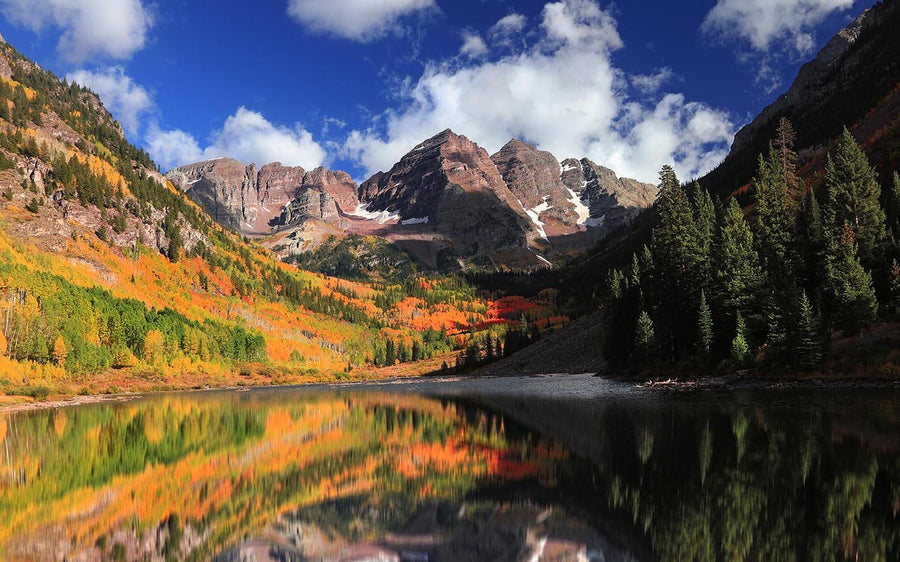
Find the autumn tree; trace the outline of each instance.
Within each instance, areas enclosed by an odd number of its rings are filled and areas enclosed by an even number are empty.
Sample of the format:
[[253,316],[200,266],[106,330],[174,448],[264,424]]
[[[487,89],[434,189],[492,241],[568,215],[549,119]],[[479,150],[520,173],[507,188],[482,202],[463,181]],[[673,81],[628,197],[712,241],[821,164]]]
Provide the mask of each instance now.
[[147,332],[144,342],[143,351],[143,358],[146,363],[155,366],[162,366],[165,362],[165,338],[161,331],[153,329]]
[[61,367],[65,367],[66,358],[68,354],[68,350],[61,334],[54,341],[52,354],[54,362]]

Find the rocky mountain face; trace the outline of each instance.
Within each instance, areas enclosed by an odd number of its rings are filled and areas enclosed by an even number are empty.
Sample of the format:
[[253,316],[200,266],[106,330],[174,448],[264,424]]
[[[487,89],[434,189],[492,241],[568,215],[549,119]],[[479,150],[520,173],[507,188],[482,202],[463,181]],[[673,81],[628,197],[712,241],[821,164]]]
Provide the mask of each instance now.
[[353,212],[357,206],[356,185],[348,174],[318,168],[309,172],[300,167],[286,167],[277,162],[267,164],[258,169],[254,163],[247,166],[231,158],[220,158],[184,166],[168,172],[167,177],[195,200],[218,222],[246,235],[267,235],[284,228],[296,226],[307,219],[338,220],[341,212]]
[[357,187],[348,174],[319,168],[310,172],[269,163],[258,170],[226,158],[193,164],[172,170],[167,175],[219,222],[247,235],[267,235],[263,243],[284,254],[312,250],[329,236],[354,233],[380,236],[401,247],[429,267],[440,268],[476,265],[488,267],[542,267],[564,254],[583,250],[652,204],[657,187],[618,177],[610,170],[586,160],[567,159],[561,166],[555,155],[514,139],[492,156],[468,138],[446,129],[415,147],[387,172],[379,172]]
[[895,0],[885,0],[864,11],[850,24],[839,32],[820,50],[815,58],[802,66],[790,88],[736,134],[730,153],[721,165],[700,180],[701,184],[720,192],[730,192],[747,183],[754,173],[757,155],[765,150],[781,118],[788,117],[797,133],[796,146],[807,161],[841,133],[841,128],[863,124],[862,130],[853,131],[858,140],[866,144],[881,127],[893,127],[900,113],[897,109],[896,91],[900,78],[900,4]]
[[[361,199],[368,213],[391,213],[397,216],[400,228],[416,225],[415,234],[433,233],[425,254],[430,254],[425,261],[437,264],[440,256],[483,257],[493,262],[501,255],[504,263],[527,264],[536,260],[527,243],[535,236],[529,219],[506,184],[486,151],[465,137],[446,130],[416,146],[388,172],[376,174],[360,186]],[[404,233],[396,231],[391,238],[403,247]],[[420,247],[425,240],[416,235],[416,245]],[[420,249],[418,257],[425,257]]]
[[655,200],[658,190],[657,186],[628,178],[619,178],[613,170],[599,165],[586,158],[580,160],[568,159],[563,161],[561,179],[568,190],[578,195],[579,202],[587,208],[587,215],[581,223],[594,227],[605,227],[606,231],[628,225],[641,212],[652,205]]

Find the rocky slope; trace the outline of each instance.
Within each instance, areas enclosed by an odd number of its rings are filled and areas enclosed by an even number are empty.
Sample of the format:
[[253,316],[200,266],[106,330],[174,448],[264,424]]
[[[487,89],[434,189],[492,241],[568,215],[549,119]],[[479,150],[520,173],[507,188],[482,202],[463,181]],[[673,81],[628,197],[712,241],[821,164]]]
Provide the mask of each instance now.
[[348,174],[319,168],[310,172],[269,163],[258,170],[226,158],[173,169],[167,176],[221,223],[245,235],[266,236],[263,243],[285,256],[314,249],[329,237],[350,234],[377,235],[401,247],[426,266],[437,269],[476,266],[492,268],[540,268],[561,257],[585,249],[653,203],[656,186],[617,178],[614,173],[587,160],[567,160],[562,168],[555,155],[514,139],[492,156],[474,142],[447,129],[415,147],[387,172],[380,172],[357,187]]
[[[506,184],[486,151],[465,137],[446,130],[416,146],[388,172],[376,174],[360,186],[360,197],[368,213],[387,213],[396,216],[400,227],[416,226],[416,231],[432,233],[429,250],[435,255],[429,261],[436,263],[442,257],[485,258],[497,265],[505,264],[528,265],[540,263],[527,244],[537,236],[528,216]],[[396,227],[391,239],[403,246],[408,237]]]
[[657,186],[628,178],[619,178],[613,170],[599,165],[586,158],[580,160],[568,159],[563,161],[561,180],[571,194],[577,195],[579,202],[587,208],[587,217],[583,216],[584,210],[579,210],[583,217],[580,223],[592,227],[602,228],[606,232],[628,225],[639,214],[654,203],[658,190]]
[[252,235],[266,235],[287,227],[295,227],[307,219],[335,220],[340,218],[340,211],[351,212],[357,207],[356,186],[347,173],[330,171],[322,168],[307,172],[302,167],[286,167],[277,162],[267,164],[258,169],[254,163],[247,166],[231,158],[220,158],[184,166],[168,172],[167,177],[194,199],[218,222],[243,234]]
[[[730,153],[721,165],[700,180],[700,184],[722,193],[728,193],[747,183],[754,173],[757,155],[765,150],[774,133],[780,118],[785,117],[791,121],[797,133],[796,147],[802,150],[817,151],[839,135],[842,127],[851,127],[878,111],[879,107],[892,104],[890,96],[900,82],[900,4],[895,0],[885,0],[864,11],[849,25],[836,34],[818,53],[815,58],[802,66],[790,88],[737,133]],[[897,110],[889,106],[887,114],[879,113],[876,128],[896,126]],[[870,124],[862,131],[853,131],[858,140],[865,143],[874,133]],[[883,169],[890,169],[897,162],[892,162]]]

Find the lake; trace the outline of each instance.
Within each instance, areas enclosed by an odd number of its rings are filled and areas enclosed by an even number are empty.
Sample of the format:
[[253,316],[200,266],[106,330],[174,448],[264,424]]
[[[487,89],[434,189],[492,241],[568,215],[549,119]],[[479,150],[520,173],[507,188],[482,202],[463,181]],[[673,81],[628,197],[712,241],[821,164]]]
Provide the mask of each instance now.
[[0,558],[42,560],[466,560],[515,561],[560,560],[622,561],[641,560],[900,560],[900,393],[893,391],[762,391],[729,393],[652,391],[588,376],[544,376],[341,386],[165,393],[132,400],[0,415]]

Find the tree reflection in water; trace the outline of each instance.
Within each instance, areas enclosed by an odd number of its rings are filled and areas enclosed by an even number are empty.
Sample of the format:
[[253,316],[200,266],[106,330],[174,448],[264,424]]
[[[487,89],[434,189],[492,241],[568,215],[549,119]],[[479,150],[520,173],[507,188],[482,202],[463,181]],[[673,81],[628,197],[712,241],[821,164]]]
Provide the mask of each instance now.
[[889,393],[846,396],[765,394],[738,399],[708,395],[658,396],[643,400],[482,397],[447,399],[363,390],[335,392],[164,394],[123,404],[104,404],[0,416],[0,557],[11,559],[118,558],[307,560],[369,557],[453,560],[603,559],[608,560],[900,560],[897,513],[900,508],[900,398]]

